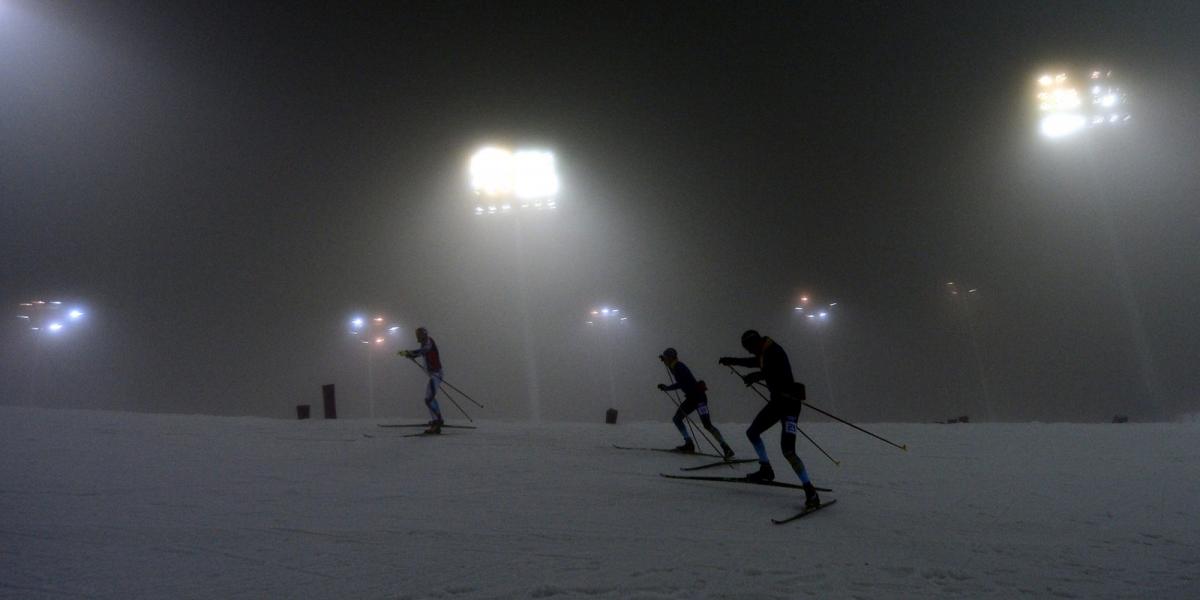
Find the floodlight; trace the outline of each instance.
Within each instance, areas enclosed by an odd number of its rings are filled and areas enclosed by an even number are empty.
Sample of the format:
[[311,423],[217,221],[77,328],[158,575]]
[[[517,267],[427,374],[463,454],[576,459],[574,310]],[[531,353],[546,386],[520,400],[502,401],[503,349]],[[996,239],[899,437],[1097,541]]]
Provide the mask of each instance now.
[[1083,115],[1072,113],[1054,113],[1042,118],[1040,125],[1040,129],[1043,135],[1050,138],[1059,138],[1067,136],[1082,130],[1086,125],[1086,120]]
[[513,157],[513,170],[512,174],[513,192],[518,198],[544,198],[551,197],[557,194],[559,190],[559,180],[556,172],[554,155],[548,151],[534,150],[519,150]]
[[356,318],[352,319],[351,324],[353,327],[360,328],[364,325],[364,320],[361,318]]
[[84,313],[78,309],[74,309],[69,312],[69,319],[76,320],[82,317]]
[[48,329],[53,332],[60,331],[63,327],[62,323],[53,322],[48,325]]
[[495,147],[486,147],[476,152],[469,161],[469,172],[471,185],[476,194],[491,196],[503,195],[511,192],[513,185],[513,155],[509,150]]

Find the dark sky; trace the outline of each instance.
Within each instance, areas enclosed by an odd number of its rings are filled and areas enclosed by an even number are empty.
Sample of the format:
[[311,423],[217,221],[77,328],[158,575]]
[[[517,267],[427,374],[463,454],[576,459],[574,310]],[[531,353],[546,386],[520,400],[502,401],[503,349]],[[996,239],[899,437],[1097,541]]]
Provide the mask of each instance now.
[[[384,311],[402,324],[405,347],[416,325],[428,326],[447,362],[447,379],[488,404],[476,417],[525,418],[533,374],[544,418],[598,420],[611,404],[630,418],[666,418],[672,407],[652,386],[666,378],[656,354],[669,345],[710,385],[717,420],[747,420],[761,404],[714,361],[740,352],[738,335],[751,326],[783,343],[813,403],[858,420],[932,420],[969,413],[975,420],[1104,420],[1119,412],[1144,421],[1200,411],[1200,174],[1200,5],[1194,2],[702,3],[393,3],[312,8],[252,3],[48,2],[0,0],[0,297],[10,314],[0,340],[0,403],[287,417],[298,403],[319,404],[320,384],[337,382],[343,415],[367,415],[368,355],[344,326],[355,311]],[[497,218],[472,215],[464,165],[472,149],[489,140],[551,147],[557,153],[565,185],[557,212]],[[1055,63],[1076,69],[1109,66],[1125,82],[1134,119],[1127,128],[1051,143],[1037,136],[1030,109],[1033,78]],[[389,352],[371,361],[378,415],[423,417],[421,373]],[[31,334],[15,317],[19,303],[37,298],[81,301],[89,311],[86,327],[52,339]],[[803,292],[837,304],[833,320],[817,330],[791,310]],[[590,308],[620,306],[631,318],[616,331],[584,325]],[[979,289],[964,308],[945,293],[948,280]]]

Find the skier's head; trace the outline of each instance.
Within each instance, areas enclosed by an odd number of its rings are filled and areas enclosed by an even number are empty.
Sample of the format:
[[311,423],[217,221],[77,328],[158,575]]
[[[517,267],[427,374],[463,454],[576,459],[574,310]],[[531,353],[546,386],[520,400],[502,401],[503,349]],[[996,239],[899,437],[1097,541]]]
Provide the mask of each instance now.
[[677,355],[677,351],[672,347],[668,347],[660,354],[659,358],[665,363],[669,364],[678,360]]
[[741,343],[742,347],[753,354],[757,355],[761,352],[762,344],[762,336],[755,330],[750,329],[745,331],[741,337]]
[[415,333],[417,339],[420,343],[424,343],[428,338],[428,330],[424,327],[418,327]]

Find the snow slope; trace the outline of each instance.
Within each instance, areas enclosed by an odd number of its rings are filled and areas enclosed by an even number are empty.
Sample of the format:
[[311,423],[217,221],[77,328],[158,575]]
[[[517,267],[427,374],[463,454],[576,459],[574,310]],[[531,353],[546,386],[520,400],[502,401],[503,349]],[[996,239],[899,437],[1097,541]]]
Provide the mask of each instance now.
[[[838,424],[809,424],[804,429],[844,463],[836,468],[803,440],[800,447],[818,485],[832,487],[839,504],[788,526],[773,526],[768,518],[789,515],[803,502],[799,491],[731,484],[680,482],[656,476],[706,459],[611,449],[611,443],[666,446],[679,443],[669,423],[618,425],[481,423],[476,431],[453,431],[439,438],[399,438],[401,430],[377,428],[371,421],[303,421],[0,408],[0,598],[795,598],[1200,597],[1200,423],[1100,425],[1038,424],[872,425],[876,432],[911,446],[905,453]],[[741,455],[751,454],[739,424],[721,425]],[[777,428],[767,434],[780,480],[794,481],[776,449]]]

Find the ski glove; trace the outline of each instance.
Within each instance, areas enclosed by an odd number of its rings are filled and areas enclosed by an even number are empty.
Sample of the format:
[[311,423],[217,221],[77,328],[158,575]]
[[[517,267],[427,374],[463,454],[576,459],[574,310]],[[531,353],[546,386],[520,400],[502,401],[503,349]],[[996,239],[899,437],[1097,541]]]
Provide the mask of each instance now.
[[718,361],[720,365],[727,366],[734,364],[736,359],[732,357],[721,357]]
[[406,358],[412,358],[412,352],[408,350],[400,350],[397,354]]
[[743,376],[742,379],[746,387],[750,387],[754,384],[755,380],[749,376]]
[[667,391],[668,386],[661,383],[657,385],[657,388],[661,391]]

